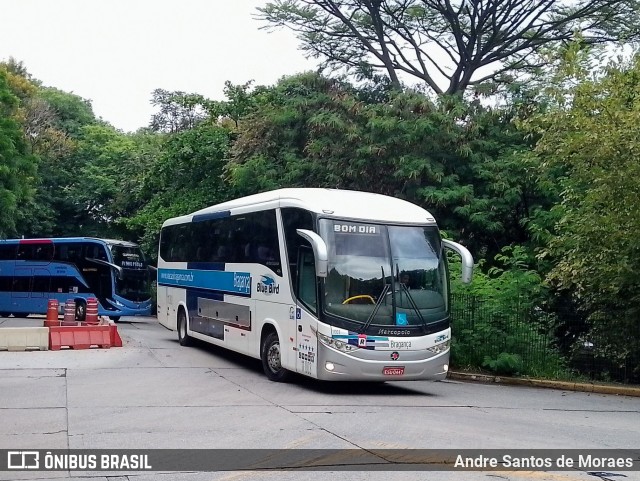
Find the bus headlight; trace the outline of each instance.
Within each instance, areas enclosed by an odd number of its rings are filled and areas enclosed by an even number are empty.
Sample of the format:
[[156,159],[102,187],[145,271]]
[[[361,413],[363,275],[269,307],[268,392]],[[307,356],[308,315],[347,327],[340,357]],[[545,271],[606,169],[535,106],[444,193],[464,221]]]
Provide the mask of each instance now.
[[312,330],[322,344],[328,347],[332,348],[341,352],[350,352],[354,351],[358,349],[358,347],[338,339],[333,338],[320,333],[317,330],[313,329]]
[[439,354],[448,350],[450,346],[450,341],[448,340],[446,341],[435,345],[431,347],[427,348],[427,350],[435,354]]

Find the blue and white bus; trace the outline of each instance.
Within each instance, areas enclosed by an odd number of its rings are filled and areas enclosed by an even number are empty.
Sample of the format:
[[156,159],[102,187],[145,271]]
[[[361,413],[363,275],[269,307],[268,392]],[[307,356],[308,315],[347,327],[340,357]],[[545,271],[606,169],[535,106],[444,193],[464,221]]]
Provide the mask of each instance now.
[[158,257],[158,322],[178,332],[179,344],[186,345],[194,338],[261,359],[267,378],[280,382],[293,372],[325,380],[440,380],[447,375],[450,348],[449,281],[445,247],[461,255],[463,281],[470,282],[474,262],[466,247],[441,238],[436,222],[429,212],[407,201],[371,193],[326,189],[280,189],[227,202],[163,222]]
[[98,314],[108,316],[117,321],[122,316],[150,315],[151,309],[148,266],[138,245],[125,241],[83,237],[71,238],[53,238],[0,240],[0,315],[6,317],[10,315],[46,314],[49,299],[57,299],[60,305],[72,298],[76,304],[76,318],[83,321],[86,311],[86,298],[98,299]]

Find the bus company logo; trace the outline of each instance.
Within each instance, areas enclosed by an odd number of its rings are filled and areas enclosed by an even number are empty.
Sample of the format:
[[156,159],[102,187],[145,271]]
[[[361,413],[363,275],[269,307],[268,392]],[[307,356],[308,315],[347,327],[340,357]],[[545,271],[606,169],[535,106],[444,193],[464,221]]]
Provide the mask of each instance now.
[[261,276],[261,281],[256,284],[257,292],[269,295],[272,294],[279,294],[279,285],[272,277],[265,275]]
[[356,225],[338,224],[334,224],[334,232],[343,233],[368,234],[377,234],[378,230],[377,226],[369,225]]
[[442,334],[435,338],[434,343],[440,343],[448,339],[448,335],[446,334]]
[[398,352],[397,351],[393,351],[390,356],[391,360],[396,361],[398,360],[400,356]]

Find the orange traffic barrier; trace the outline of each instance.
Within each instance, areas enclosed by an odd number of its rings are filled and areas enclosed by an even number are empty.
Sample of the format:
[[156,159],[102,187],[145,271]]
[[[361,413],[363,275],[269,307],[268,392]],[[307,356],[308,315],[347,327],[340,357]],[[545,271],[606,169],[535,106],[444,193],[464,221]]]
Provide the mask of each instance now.
[[122,347],[123,345],[122,340],[118,332],[117,327],[114,323],[108,325],[108,326],[110,330],[110,336],[111,346],[114,347]]
[[89,325],[96,325],[99,323],[98,314],[98,300],[95,298],[88,298],[86,306],[85,323]]
[[49,299],[48,302],[47,314],[46,319],[44,323],[44,327],[60,326],[58,315],[59,302],[55,299]]
[[49,328],[49,350],[61,350],[62,348],[77,349],[88,349],[94,346],[100,348],[111,348],[111,332],[109,326],[91,325],[93,326],[62,326]]
[[69,299],[65,302],[64,311],[64,316],[61,325],[66,326],[73,326],[77,325],[76,318],[75,306],[75,302],[73,299]]

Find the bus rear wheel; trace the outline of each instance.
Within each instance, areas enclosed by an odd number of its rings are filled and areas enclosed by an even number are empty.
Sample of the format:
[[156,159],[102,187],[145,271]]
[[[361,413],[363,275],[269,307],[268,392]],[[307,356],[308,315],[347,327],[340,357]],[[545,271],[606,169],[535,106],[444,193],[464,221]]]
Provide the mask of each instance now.
[[178,313],[177,324],[178,338],[180,346],[188,346],[191,344],[192,338],[188,335],[187,330],[187,317],[184,309],[180,309]]
[[278,336],[276,332],[272,331],[265,338],[262,345],[261,354],[263,369],[269,380],[277,382],[284,382],[289,378],[290,372],[283,368],[281,364],[281,348]]

